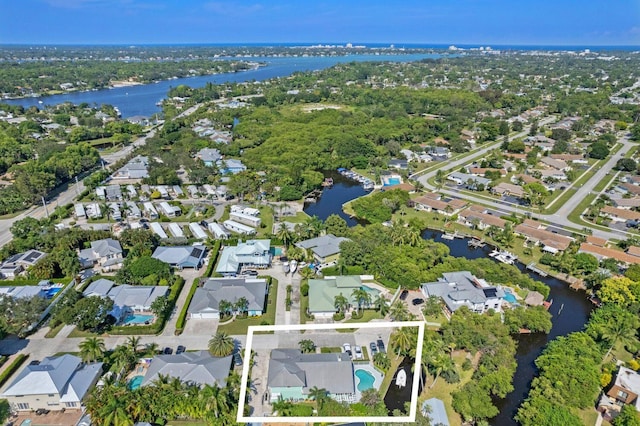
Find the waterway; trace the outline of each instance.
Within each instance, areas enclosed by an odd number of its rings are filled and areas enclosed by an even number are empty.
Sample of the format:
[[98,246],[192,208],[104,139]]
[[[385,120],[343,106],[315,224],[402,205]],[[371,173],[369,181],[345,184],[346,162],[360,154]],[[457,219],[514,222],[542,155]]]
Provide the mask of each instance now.
[[149,117],[157,113],[161,113],[161,108],[155,104],[166,97],[169,90],[180,85],[187,85],[195,88],[202,87],[209,83],[218,84],[232,82],[261,81],[277,77],[284,77],[296,72],[325,69],[339,63],[373,61],[407,62],[430,58],[440,58],[440,54],[422,54],[388,55],[362,54],[364,55],[354,55],[323,57],[318,56],[277,58],[273,57],[232,58],[233,60],[244,59],[254,62],[262,62],[268,65],[252,70],[233,73],[227,73],[205,76],[189,77],[163,81],[149,84],[81,92],[73,92],[56,95],[15,99],[0,99],[0,103],[6,103],[14,105],[21,105],[26,108],[33,106],[41,108],[45,105],[55,105],[66,102],[77,104],[85,103],[98,106],[108,104],[118,107],[122,114],[123,118],[140,115]]
[[[518,268],[524,273],[548,285],[551,290],[549,300],[553,301],[551,308],[553,327],[549,335],[539,334],[521,335],[516,337],[518,344],[516,357],[517,367],[514,377],[514,390],[503,399],[495,399],[494,402],[500,411],[499,415],[490,420],[490,424],[498,426],[517,425],[513,419],[519,406],[526,399],[532,380],[537,372],[534,362],[548,342],[559,336],[565,335],[583,328],[593,308],[584,293],[571,290],[566,283],[551,277],[544,278],[527,271],[524,265],[518,264]],[[338,179],[333,175],[335,184],[330,190],[326,190],[318,203],[305,206],[305,211],[311,215],[315,214],[323,220],[331,214],[337,214],[345,218],[351,227],[358,222],[342,212],[341,206],[345,202],[365,194],[364,190],[355,182],[347,180],[338,175]],[[468,248],[467,239],[443,240],[439,231],[426,230],[422,235],[424,239],[431,239],[448,245],[452,256],[474,259],[488,256],[491,250],[489,246],[479,249]],[[563,305],[562,314],[558,313]]]

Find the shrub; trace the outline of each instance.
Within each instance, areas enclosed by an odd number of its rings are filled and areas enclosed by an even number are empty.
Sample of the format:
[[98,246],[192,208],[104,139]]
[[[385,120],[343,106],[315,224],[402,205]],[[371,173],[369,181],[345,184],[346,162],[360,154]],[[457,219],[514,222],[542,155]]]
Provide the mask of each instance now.
[[14,360],[0,375],[0,387],[4,385],[9,378],[13,375],[29,356],[24,354],[19,354]]
[[344,320],[345,316],[344,313],[340,312],[333,315],[333,320],[335,321],[339,321]]
[[300,288],[300,292],[302,296],[308,296],[309,290],[309,286],[306,282],[305,284],[302,284]]

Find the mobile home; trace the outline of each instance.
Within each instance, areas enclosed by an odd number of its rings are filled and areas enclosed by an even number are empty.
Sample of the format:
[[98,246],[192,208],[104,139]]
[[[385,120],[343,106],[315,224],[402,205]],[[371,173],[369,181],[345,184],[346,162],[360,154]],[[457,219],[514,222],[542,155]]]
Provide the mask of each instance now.
[[144,209],[145,214],[149,219],[154,220],[158,218],[158,213],[154,206],[151,202],[146,202],[142,204]]
[[260,218],[250,215],[238,212],[230,212],[230,219],[237,222],[256,228],[260,227],[261,220]]
[[167,226],[169,231],[174,237],[179,238],[184,238],[184,234],[180,226],[176,223],[171,223]]
[[213,222],[212,222],[208,224],[208,229],[211,234],[217,239],[227,239],[229,235],[229,234],[220,224]]
[[245,235],[252,235],[256,233],[256,230],[253,228],[244,224],[231,220],[227,220],[223,222],[225,228],[233,232]]
[[165,239],[169,237],[167,235],[159,222],[151,222],[150,225],[151,230],[162,239]]
[[86,218],[86,213],[84,207],[84,205],[80,203],[77,204],[76,203],[74,207],[75,211],[75,217],[78,219],[82,218]]
[[189,224],[189,228],[194,237],[198,239],[203,240],[207,238],[207,234],[206,233],[203,229],[198,223],[193,222]]

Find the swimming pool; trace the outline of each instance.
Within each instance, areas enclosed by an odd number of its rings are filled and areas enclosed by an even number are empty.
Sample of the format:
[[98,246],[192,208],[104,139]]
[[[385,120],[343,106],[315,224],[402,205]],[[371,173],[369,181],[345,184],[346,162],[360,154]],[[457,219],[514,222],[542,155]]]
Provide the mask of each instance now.
[[355,369],[355,375],[359,380],[357,388],[360,392],[366,391],[365,390],[373,388],[373,383],[374,385],[375,380],[374,376],[369,372],[365,370],[361,369]]
[[506,292],[504,298],[504,300],[510,303],[517,303],[517,301],[516,297],[512,293]]
[[271,250],[273,256],[278,256],[282,255],[282,248],[278,247],[272,247]]
[[389,177],[384,179],[384,185],[382,186],[389,186],[398,185],[402,183],[400,178],[396,177]]
[[130,390],[135,390],[139,388],[144,378],[144,376],[138,375],[139,376],[134,376],[129,382],[128,386]]
[[49,288],[46,292],[46,298],[49,299],[54,297],[58,292],[62,290],[62,288],[60,287],[51,287],[53,288]]
[[127,316],[123,322],[125,325],[134,324],[141,324],[150,323],[153,321],[154,317],[153,315],[149,315],[133,314],[135,315],[131,315]]
[[369,287],[365,285],[362,285],[360,288],[368,293],[374,297],[378,296],[380,293],[380,291],[376,289]]

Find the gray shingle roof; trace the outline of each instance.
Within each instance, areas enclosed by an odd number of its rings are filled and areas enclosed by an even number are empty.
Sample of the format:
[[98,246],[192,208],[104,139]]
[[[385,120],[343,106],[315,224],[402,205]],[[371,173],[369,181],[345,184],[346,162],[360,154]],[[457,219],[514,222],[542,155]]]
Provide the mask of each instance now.
[[173,266],[184,267],[191,267],[195,268],[199,267],[205,254],[205,246],[183,246],[167,247],[161,246],[156,248],[152,256],[154,258]]
[[340,244],[344,241],[349,241],[349,238],[337,237],[331,234],[326,234],[328,235],[321,236],[296,243],[296,246],[305,249],[311,249],[315,254],[321,258],[325,258],[332,255],[340,253]]
[[220,300],[224,300],[234,303],[242,297],[246,298],[249,303],[248,310],[253,311],[263,311],[266,297],[267,283],[265,279],[227,278],[211,278],[206,281],[202,288],[197,288],[188,310],[189,313],[210,312],[218,312],[218,308]]
[[195,352],[186,352],[176,355],[159,355],[154,357],[144,378],[141,384],[143,386],[148,385],[157,379],[160,374],[178,378],[183,382],[191,382],[200,385],[212,385],[216,384],[221,387],[224,387],[231,368],[232,356],[223,357],[221,358],[212,356],[206,351],[197,351]]

